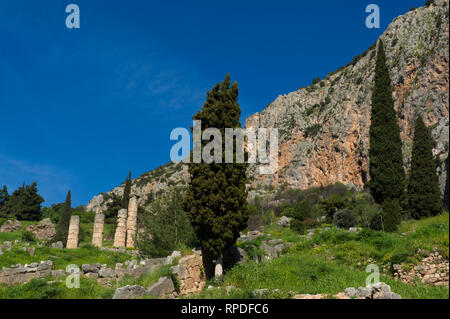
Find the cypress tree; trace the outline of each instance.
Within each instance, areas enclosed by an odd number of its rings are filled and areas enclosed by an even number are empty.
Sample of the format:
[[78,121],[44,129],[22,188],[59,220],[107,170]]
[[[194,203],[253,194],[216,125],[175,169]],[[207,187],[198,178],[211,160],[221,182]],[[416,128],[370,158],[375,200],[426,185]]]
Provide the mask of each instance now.
[[129,175],[126,179],[124,189],[124,191],[121,203],[122,208],[127,209],[129,204],[131,189],[131,172],[130,170]]
[[[243,163],[225,163],[225,152],[222,152],[222,163],[189,163],[189,171],[191,179],[185,196],[183,205],[200,243],[204,267],[207,278],[211,278],[214,274],[214,262],[229,247],[235,244],[241,230],[245,229],[248,219],[247,192],[245,186],[247,180],[246,173],[247,164]],[[225,150],[225,128],[240,128],[241,124],[239,120],[241,111],[237,101],[238,95],[238,85],[235,81],[230,87],[230,77],[228,74],[224,81],[215,85],[212,90],[207,92],[207,98],[200,112],[194,115],[193,120],[201,120],[202,131],[208,128],[217,128],[222,132],[221,150]],[[202,151],[207,142],[202,141],[200,147]],[[236,158],[236,145],[234,145],[234,158]]]
[[371,193],[376,203],[383,204],[384,201],[396,199],[401,201],[404,191],[405,183],[400,134],[400,129],[398,124],[393,102],[391,82],[387,66],[383,43],[379,40],[375,72],[374,88],[372,94],[371,124],[369,135],[370,139],[369,160],[369,166],[370,180],[368,183]]
[[61,241],[65,244],[67,241],[68,234],[72,212],[71,205],[71,191],[69,190],[67,194],[65,203],[64,207],[61,212],[60,220],[58,224],[56,235],[54,241]]
[[415,127],[412,154],[410,176],[408,186],[408,201],[410,214],[417,219],[438,215],[442,210],[442,204],[436,169],[436,164],[433,155],[432,150],[434,143],[430,131],[425,125],[421,116],[418,116],[415,123]]
[[9,199],[9,195],[6,184],[5,184],[1,190],[0,188],[0,218],[4,218],[7,217],[4,207],[6,207],[6,204]]

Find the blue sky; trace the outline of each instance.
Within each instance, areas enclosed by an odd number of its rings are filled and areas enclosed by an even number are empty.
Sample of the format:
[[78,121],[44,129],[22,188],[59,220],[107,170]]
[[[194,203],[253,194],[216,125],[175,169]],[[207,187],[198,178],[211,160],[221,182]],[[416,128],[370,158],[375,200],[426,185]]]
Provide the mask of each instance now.
[[[170,132],[175,127],[190,127],[192,116],[203,104],[207,90],[229,73],[240,85],[239,101],[242,111],[242,122],[250,115],[261,110],[278,96],[308,85],[314,77],[322,77],[348,62],[368,48],[386,28],[393,18],[423,4],[426,0],[368,1],[243,1],[186,1],[44,0],[0,0],[0,185],[6,184],[11,191],[23,183],[36,181],[47,205],[64,201],[67,190],[71,189],[73,205],[86,204],[92,196],[109,190],[121,183],[131,169],[134,177],[170,161]],[[365,28],[365,7],[372,2],[378,4],[381,11],[381,29]],[[67,29],[65,7],[71,3],[79,5],[81,13],[81,29]]]

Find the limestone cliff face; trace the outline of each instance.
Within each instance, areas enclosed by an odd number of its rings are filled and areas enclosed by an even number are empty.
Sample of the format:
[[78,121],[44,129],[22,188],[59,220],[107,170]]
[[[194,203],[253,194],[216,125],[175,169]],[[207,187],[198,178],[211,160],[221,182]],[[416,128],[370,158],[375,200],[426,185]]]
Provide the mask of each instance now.
[[[259,183],[277,185],[285,183],[292,187],[305,188],[339,182],[362,187],[368,178],[368,159],[371,98],[376,56],[376,46],[372,46],[369,50],[357,57],[345,67],[328,75],[320,82],[292,93],[280,96],[263,111],[249,117],[246,122],[246,127],[278,128],[280,137],[279,142],[279,166],[276,175],[258,175],[254,166],[251,171],[254,177],[253,186]],[[448,139],[449,119],[448,115],[449,83],[448,69],[449,65],[449,29],[448,0],[444,0],[428,7],[422,7],[398,17],[393,21],[381,37],[385,46],[392,83],[396,110],[398,115],[403,145],[405,167],[408,167],[411,155],[414,121],[417,114],[422,114],[427,125],[433,128],[432,132],[437,144],[434,153],[444,162],[448,155]],[[439,169],[442,191],[444,188],[446,174]]]
[[[368,159],[371,98],[375,65],[376,47],[375,45],[359,56],[346,66],[328,75],[320,82],[292,93],[280,96],[259,114],[251,115],[246,122],[247,128],[279,128],[279,166],[275,175],[258,175],[257,165],[249,167],[250,186],[255,188],[258,184],[279,186],[285,183],[292,187],[303,189],[337,182],[362,187],[368,178]],[[446,172],[444,161],[448,157],[449,125],[449,50],[449,0],[437,0],[435,5],[416,9],[394,19],[381,37],[384,43],[394,92],[395,105],[401,129],[405,167],[408,168],[411,155],[414,121],[417,114],[422,114],[426,124],[432,127],[432,134],[437,143],[433,153],[443,161],[439,171],[442,192],[445,188]],[[159,194],[172,185],[186,184],[189,178],[186,165],[167,164],[156,170],[143,175],[133,181],[132,192],[139,196],[139,205],[143,205],[149,193]],[[110,194],[122,195],[124,189],[122,184],[109,192],[94,197],[86,207],[90,210],[104,210]]]

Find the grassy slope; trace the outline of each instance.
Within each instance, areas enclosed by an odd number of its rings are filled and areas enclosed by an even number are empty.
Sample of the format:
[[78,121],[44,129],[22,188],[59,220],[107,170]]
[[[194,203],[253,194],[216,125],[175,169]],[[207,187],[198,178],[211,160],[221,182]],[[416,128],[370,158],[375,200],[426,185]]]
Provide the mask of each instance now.
[[[294,246],[281,258],[265,263],[250,262],[246,264],[235,267],[225,274],[223,281],[217,285],[218,289],[205,290],[196,298],[253,298],[252,290],[266,288],[280,291],[270,293],[264,297],[286,298],[294,294],[313,294],[320,293],[335,294],[343,291],[348,287],[354,287],[365,286],[366,279],[369,274],[365,272],[367,264],[376,263],[381,269],[391,263],[418,263],[422,257],[434,248],[439,248],[448,259],[449,231],[449,215],[447,214],[419,221],[404,222],[397,233],[384,233],[364,230],[358,234],[341,231],[333,229],[317,233],[310,239],[300,236],[288,229],[283,229],[274,225],[267,228],[267,232],[272,234],[271,238],[282,238],[286,241],[294,242]],[[388,266],[385,273],[379,279],[390,285],[394,291],[406,298],[449,298],[449,291],[447,287],[432,287],[416,282],[415,286],[396,281],[388,273]],[[233,286],[240,289],[226,295],[224,287]],[[418,248],[424,251],[420,254],[416,253]]]
[[[249,262],[243,265],[237,266],[225,274],[223,281],[207,283],[218,287],[187,298],[254,298],[252,290],[266,288],[279,291],[267,293],[264,297],[271,298],[286,298],[298,293],[325,293],[334,294],[348,287],[365,286],[366,277],[370,274],[365,272],[366,265],[373,262],[381,267],[393,263],[418,263],[422,256],[434,248],[439,248],[448,259],[449,230],[449,213],[419,221],[403,222],[398,232],[389,234],[365,230],[357,234],[333,229],[317,232],[310,240],[290,230],[273,225],[266,227],[266,232],[271,234],[270,238],[281,238],[294,244],[283,257],[264,263]],[[119,283],[114,282],[112,287],[100,286],[95,280],[81,278],[81,289],[67,289],[64,282],[48,284],[50,278],[34,280],[27,284],[8,287],[0,285],[0,298],[111,298],[116,287],[137,284],[147,287],[156,282],[159,277],[168,275],[170,267],[162,267],[159,271],[137,278],[124,277]],[[6,253],[0,259],[0,267],[20,263],[27,263],[49,259],[54,261],[55,269],[63,269],[67,264],[104,263],[111,265],[131,258],[127,254],[104,252],[89,246],[75,250],[55,249],[44,247],[36,249],[36,256],[30,256],[18,248]],[[449,288],[426,286],[418,283],[414,286],[394,281],[388,273],[381,275],[381,280],[389,284],[394,291],[406,298],[449,298]],[[224,287],[231,285],[237,288],[226,294]],[[418,247],[424,251],[422,255],[417,253]]]

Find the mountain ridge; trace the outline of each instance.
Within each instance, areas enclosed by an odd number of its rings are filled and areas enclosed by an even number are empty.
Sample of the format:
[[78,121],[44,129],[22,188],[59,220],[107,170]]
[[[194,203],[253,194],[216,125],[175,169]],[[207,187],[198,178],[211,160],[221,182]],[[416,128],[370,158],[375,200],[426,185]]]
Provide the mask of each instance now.
[[[374,72],[376,48],[375,43],[365,52],[357,56],[349,63],[309,86],[287,94],[280,95],[262,111],[247,118],[245,128],[279,128],[279,167],[274,175],[258,175],[258,165],[250,165],[248,172],[250,182],[249,189],[253,190],[267,185],[276,188],[284,184],[290,187],[302,189],[339,182],[361,189],[368,178],[368,135],[370,124],[370,101]],[[431,126],[436,145],[433,151],[440,164],[438,171],[441,191],[444,192],[448,174],[448,166],[444,163],[448,156],[448,100],[449,96],[448,63],[449,27],[448,0],[437,0],[435,4],[418,8],[395,18],[380,37],[385,45],[388,65],[390,69],[394,101],[400,124],[405,167],[409,168],[415,115],[421,114],[427,126]],[[158,194],[175,185],[185,185],[189,178],[186,165],[169,163],[133,180],[132,192],[139,197],[139,205],[145,205],[150,193]],[[122,196],[123,184],[108,192],[96,196],[87,204],[87,209],[103,211],[113,195]]]

